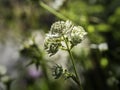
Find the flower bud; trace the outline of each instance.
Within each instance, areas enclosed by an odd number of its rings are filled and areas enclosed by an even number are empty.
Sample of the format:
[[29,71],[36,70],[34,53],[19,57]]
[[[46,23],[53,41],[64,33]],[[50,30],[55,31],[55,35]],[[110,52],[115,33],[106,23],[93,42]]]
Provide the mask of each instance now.
[[57,64],[56,63],[56,67],[55,65],[52,70],[53,70],[53,74],[52,74],[55,78],[56,79],[57,79],[62,76],[63,72],[63,70],[62,66],[61,66]]

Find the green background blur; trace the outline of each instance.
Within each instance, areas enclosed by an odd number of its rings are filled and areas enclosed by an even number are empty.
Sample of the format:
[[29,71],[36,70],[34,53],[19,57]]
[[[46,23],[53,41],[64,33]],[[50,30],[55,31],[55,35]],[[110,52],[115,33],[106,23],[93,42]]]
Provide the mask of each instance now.
[[[120,90],[120,0],[0,0],[0,74],[5,71],[5,75],[0,75],[0,90],[9,90],[7,89],[14,90],[78,90],[77,85],[70,80],[65,80],[61,79],[57,80],[54,80],[50,73],[51,71],[50,67],[46,66],[48,73],[49,82],[45,77],[41,68],[38,77],[31,77],[28,72],[28,68],[24,66],[26,59],[19,55],[19,48],[25,40],[26,40],[35,32],[40,33],[40,35],[42,31],[43,38],[41,42],[44,42],[45,33],[49,32],[50,27],[55,21],[68,19],[75,23],[76,25],[80,25],[84,27],[84,29],[88,32],[87,39],[83,43],[83,48],[75,47],[73,50],[73,54],[75,58],[77,65],[76,65],[79,72],[84,90]],[[43,4],[47,5],[48,7],[47,9]],[[69,70],[72,68],[68,66]],[[68,59],[70,57],[65,57]],[[63,64],[65,62],[62,60]],[[35,69],[33,69],[36,73]]]

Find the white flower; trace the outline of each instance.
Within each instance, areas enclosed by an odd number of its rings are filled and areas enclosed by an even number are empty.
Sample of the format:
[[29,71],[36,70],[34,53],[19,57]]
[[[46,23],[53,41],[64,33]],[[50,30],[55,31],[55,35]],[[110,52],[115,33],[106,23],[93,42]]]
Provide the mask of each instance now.
[[75,45],[79,44],[85,37],[87,33],[88,32],[84,32],[86,31],[80,26],[74,26],[71,33],[70,39],[72,44]]
[[53,23],[51,27],[50,32],[52,34],[63,34],[63,30],[65,27],[65,22],[63,21],[60,21]]
[[73,24],[71,21],[67,20],[66,22],[62,21],[58,21],[54,23],[51,27],[50,32],[52,34],[54,34],[57,35],[55,34],[60,35],[67,34],[67,33],[71,32],[72,29],[74,25]]

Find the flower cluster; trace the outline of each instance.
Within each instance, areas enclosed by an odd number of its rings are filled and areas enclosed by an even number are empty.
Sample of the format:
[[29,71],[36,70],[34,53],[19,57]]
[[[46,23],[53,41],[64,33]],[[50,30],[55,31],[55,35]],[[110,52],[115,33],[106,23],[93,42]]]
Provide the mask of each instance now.
[[[75,26],[71,21],[67,20],[68,21],[58,21],[54,23],[53,24],[51,27],[50,31],[46,36],[44,43],[44,46],[50,56],[51,56],[57,53],[58,50],[61,49],[67,50],[68,48],[71,49],[82,41],[85,37],[87,33],[81,26]],[[68,45],[65,44],[67,43]]]

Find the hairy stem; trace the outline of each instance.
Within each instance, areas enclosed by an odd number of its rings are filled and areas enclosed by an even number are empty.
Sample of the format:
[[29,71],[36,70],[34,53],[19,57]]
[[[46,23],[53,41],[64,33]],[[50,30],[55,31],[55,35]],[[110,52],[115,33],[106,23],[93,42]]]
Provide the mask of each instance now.
[[68,54],[69,52],[71,62],[73,66],[74,72],[76,76],[76,78],[78,81],[77,82],[75,81],[80,87],[80,90],[83,90],[82,86],[79,79],[75,65],[73,55],[72,57],[71,48],[69,46],[67,41],[65,37],[64,36],[63,34],[64,41],[65,39],[65,45],[66,43]]

